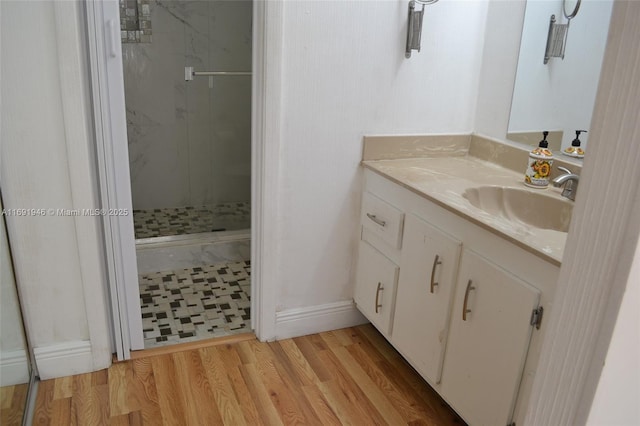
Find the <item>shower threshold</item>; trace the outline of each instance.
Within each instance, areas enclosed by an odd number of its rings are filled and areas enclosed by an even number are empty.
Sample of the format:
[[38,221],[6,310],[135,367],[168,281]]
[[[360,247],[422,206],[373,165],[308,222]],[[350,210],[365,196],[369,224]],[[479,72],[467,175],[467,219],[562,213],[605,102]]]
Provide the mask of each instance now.
[[251,237],[251,232],[249,228],[245,229],[233,230],[227,231],[207,232],[187,234],[154,237],[142,238],[135,239],[136,248],[157,248],[167,246],[192,245],[195,244],[228,242],[247,239]]

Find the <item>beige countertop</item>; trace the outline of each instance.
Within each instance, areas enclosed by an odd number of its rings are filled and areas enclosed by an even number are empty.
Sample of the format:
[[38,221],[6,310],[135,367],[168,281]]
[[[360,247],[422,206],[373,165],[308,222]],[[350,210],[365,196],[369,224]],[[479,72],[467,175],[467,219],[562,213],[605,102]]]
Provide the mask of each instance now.
[[385,177],[419,195],[470,221],[502,237],[553,264],[560,265],[566,240],[567,233],[534,227],[498,216],[490,214],[472,205],[462,194],[469,188],[491,185],[516,188],[560,198],[560,189],[550,187],[546,189],[532,189],[523,184],[524,163],[523,174],[471,156],[467,155],[432,158],[413,158],[386,160],[371,160],[362,162],[363,166]]

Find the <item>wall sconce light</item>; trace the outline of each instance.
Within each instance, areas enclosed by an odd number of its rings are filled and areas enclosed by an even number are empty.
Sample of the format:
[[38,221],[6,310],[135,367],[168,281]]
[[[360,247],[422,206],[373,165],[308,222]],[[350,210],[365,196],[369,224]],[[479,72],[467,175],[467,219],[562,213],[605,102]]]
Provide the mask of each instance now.
[[[411,57],[411,51],[414,50],[420,51],[422,25],[425,8],[425,6],[436,3],[439,0],[410,0],[408,7],[408,26],[406,48],[405,55],[406,59]],[[416,4],[420,4],[422,7],[420,11],[416,10]]]

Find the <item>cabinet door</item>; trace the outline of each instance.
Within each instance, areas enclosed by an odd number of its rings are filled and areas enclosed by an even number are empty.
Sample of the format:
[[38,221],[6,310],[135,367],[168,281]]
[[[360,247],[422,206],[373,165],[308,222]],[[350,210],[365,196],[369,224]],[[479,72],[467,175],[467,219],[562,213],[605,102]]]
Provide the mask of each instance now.
[[390,336],[398,271],[399,267],[367,243],[361,240],[359,248],[357,278],[354,299],[359,310],[386,336]]
[[400,272],[396,300],[396,309],[393,326],[392,341],[398,349],[431,384],[439,384],[446,339],[449,314],[462,243],[445,234],[426,222],[410,214],[406,220],[403,252],[400,264]]
[[538,305],[540,292],[513,275],[471,251],[464,249],[461,261],[442,376],[442,394],[454,408],[469,424],[493,426],[508,424],[513,410],[532,331],[530,323],[532,312]]

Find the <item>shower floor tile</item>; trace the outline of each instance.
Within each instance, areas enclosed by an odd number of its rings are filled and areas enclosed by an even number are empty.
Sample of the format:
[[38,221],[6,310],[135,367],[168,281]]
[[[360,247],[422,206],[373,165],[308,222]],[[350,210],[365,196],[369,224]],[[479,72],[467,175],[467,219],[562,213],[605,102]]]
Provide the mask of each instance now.
[[221,264],[139,275],[141,306],[145,349],[251,331],[250,324],[250,277],[251,269],[249,260],[241,262]]
[[145,210],[133,210],[135,239],[189,234],[229,230],[246,229],[250,227],[250,202],[230,202],[209,206],[168,208]]

